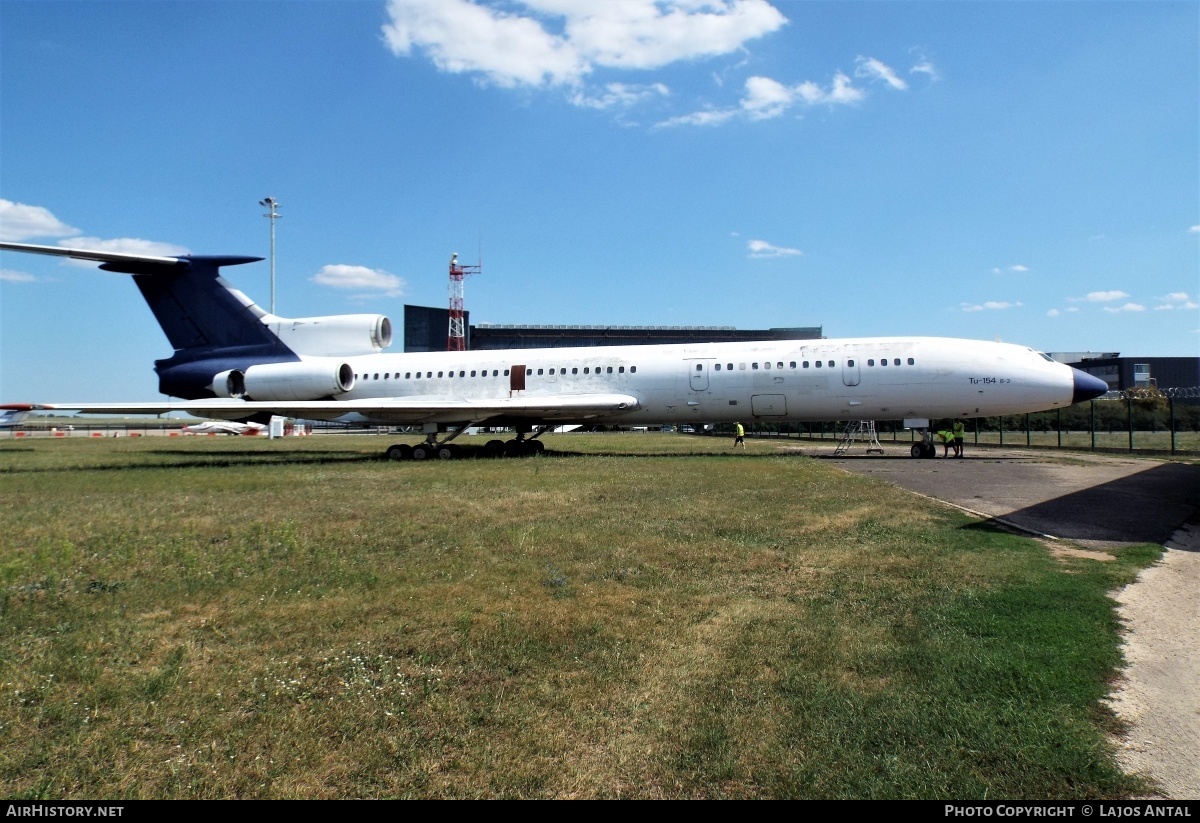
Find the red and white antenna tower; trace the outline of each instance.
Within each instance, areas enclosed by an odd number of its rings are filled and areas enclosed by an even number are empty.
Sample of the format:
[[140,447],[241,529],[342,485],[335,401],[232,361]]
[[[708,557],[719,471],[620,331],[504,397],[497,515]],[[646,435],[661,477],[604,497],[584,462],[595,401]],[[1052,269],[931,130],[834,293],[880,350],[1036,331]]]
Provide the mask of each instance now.
[[449,330],[447,344],[447,351],[466,351],[464,316],[464,280],[467,275],[481,273],[481,264],[471,265],[460,265],[458,261],[458,254],[453,252],[449,266]]

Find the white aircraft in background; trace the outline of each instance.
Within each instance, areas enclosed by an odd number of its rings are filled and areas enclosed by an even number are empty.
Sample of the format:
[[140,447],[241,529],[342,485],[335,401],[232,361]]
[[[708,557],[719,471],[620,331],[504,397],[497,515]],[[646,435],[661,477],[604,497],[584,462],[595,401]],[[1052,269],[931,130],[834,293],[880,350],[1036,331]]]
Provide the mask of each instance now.
[[213,420],[195,424],[182,426],[182,431],[188,434],[214,434],[237,435],[258,435],[267,431],[268,426],[253,422],[221,421]]
[[[470,427],[511,427],[516,439],[490,441],[486,449],[496,454],[526,454],[544,450],[540,435],[560,425],[630,425],[903,420],[909,428],[927,429],[930,419],[989,417],[1061,408],[1105,394],[1107,384],[1033,349],[1008,343],[928,337],[897,337],[385,354],[393,335],[388,317],[364,314],[287,319],[266,312],[221,277],[219,268],[263,259],[231,256],[152,256],[1,242],[0,249],[97,261],[104,270],[131,274],[175,351],[154,364],[162,394],[179,399],[171,402],[4,404],[6,410],[63,409],[103,414],[159,414],[181,410],[195,417],[261,423],[273,415],[364,424],[418,426],[426,436],[424,444],[390,446],[389,458],[452,458],[459,452],[453,440]],[[935,456],[927,437],[913,446],[913,456]]]

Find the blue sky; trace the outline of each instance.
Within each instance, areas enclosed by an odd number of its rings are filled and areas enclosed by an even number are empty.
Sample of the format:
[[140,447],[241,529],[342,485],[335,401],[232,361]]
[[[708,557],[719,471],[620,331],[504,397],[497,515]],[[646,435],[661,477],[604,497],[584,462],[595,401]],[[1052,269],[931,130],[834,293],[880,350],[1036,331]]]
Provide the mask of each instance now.
[[[278,199],[276,311],[288,317],[379,311],[401,321],[403,304],[447,306],[449,255],[483,266],[464,286],[472,322],[647,325],[822,326],[827,336],[930,335],[1009,340],[1049,351],[1112,351],[1143,356],[1200,355],[1200,4],[1193,2],[787,2],[759,0],[431,0],[90,2],[3,0],[0,4],[0,237],[9,241],[198,254],[269,254],[269,224],[259,200]],[[171,350],[129,278],[45,257],[0,253],[0,402],[156,400],[152,362]],[[270,304],[269,264],[227,268],[226,277],[261,304]]]

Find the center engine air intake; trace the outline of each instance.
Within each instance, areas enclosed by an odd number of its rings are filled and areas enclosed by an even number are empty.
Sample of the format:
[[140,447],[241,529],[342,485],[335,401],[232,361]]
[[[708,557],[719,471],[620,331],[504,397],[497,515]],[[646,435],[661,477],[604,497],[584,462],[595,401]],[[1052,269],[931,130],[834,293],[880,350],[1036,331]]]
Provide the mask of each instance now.
[[316,400],[345,393],[354,387],[354,372],[349,364],[337,361],[309,361],[254,365],[244,370],[234,369],[218,373],[213,379],[212,390],[219,397],[263,401],[291,401]]
[[390,319],[383,315],[356,314],[352,315],[337,315],[290,319],[280,318],[275,322],[269,324],[269,328],[293,352],[303,355],[321,355],[338,357],[377,353],[391,345],[393,334]]

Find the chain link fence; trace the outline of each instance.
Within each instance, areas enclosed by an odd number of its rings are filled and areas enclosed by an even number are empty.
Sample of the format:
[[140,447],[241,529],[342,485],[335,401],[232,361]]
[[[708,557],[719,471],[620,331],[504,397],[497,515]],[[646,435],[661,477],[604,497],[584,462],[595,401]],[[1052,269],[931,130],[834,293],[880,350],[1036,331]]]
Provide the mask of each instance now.
[[[966,442],[981,446],[999,445],[1165,454],[1200,454],[1200,386],[1160,390],[1141,388],[1109,393],[1094,400],[1053,411],[966,420]],[[839,441],[848,422],[804,424],[750,424],[747,434],[760,437],[787,437]],[[904,428],[900,421],[877,421],[876,430],[882,442],[907,442],[919,439],[919,434]],[[930,420],[932,430],[950,428],[954,420]],[[723,435],[726,427],[716,427]]]

